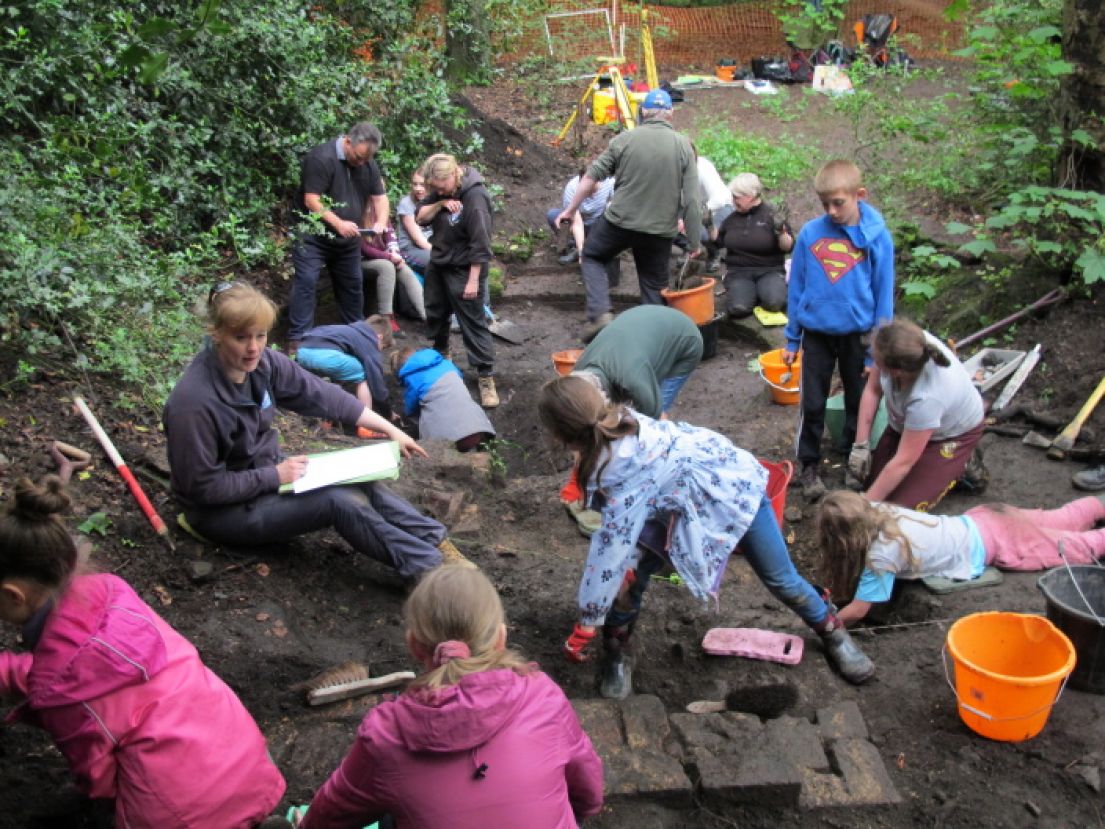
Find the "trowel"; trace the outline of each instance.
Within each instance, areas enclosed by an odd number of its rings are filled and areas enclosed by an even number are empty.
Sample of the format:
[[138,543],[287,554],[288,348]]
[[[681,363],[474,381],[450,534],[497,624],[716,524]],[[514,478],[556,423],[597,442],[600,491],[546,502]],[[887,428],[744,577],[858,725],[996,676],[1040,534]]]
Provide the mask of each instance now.
[[484,305],[485,313],[489,321],[488,328],[492,335],[512,344],[521,344],[525,341],[526,336],[521,327],[512,322],[498,318],[492,312],[490,306]]

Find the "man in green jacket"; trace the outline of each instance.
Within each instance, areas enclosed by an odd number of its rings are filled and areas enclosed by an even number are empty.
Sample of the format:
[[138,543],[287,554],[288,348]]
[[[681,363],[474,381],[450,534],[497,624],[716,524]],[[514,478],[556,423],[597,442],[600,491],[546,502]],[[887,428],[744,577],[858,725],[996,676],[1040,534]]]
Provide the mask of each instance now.
[[581,265],[586,294],[586,313],[589,324],[582,337],[587,343],[613,318],[605,265],[627,249],[632,249],[643,304],[664,304],[659,292],[668,285],[671,244],[679,229],[679,220],[683,218],[687,237],[695,246],[690,255],[700,254],[701,207],[698,201],[698,181],[695,155],[689,140],[672,128],[672,100],[666,91],[653,89],[641,104],[639,126],[615,137],[582,178],[571,202],[557,218],[557,224],[572,220],[582,201],[590,195],[597,183],[610,176],[615,176],[615,191],[602,217],[598,220],[583,247]]

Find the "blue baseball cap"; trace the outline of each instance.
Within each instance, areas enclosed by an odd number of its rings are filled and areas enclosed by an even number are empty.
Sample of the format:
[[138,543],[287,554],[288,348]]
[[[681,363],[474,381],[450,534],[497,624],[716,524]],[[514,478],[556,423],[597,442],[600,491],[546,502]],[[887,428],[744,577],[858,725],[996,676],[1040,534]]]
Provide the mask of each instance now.
[[661,89],[654,89],[648,93],[641,105],[642,109],[659,109],[668,110],[672,109],[672,101],[670,95],[665,91]]

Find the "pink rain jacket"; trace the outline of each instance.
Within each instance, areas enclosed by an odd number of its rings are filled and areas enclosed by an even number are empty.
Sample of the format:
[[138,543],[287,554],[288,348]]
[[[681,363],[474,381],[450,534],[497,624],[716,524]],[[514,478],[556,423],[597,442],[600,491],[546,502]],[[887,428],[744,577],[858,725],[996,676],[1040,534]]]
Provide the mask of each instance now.
[[578,826],[577,820],[599,813],[602,805],[602,764],[568,700],[553,681],[537,670],[523,677],[508,668],[466,675],[458,684],[433,692],[417,690],[402,694],[397,700],[379,705],[365,717],[349,754],[313,799],[301,829],[357,829],[389,813],[403,829],[558,829]]
[[83,791],[93,798],[115,798],[117,829],[243,829],[259,824],[279,802],[286,785],[268,756],[263,735],[234,693],[202,663],[195,648],[152,611],[123,580],[110,574],[75,577],[49,616],[33,654],[0,653],[0,692],[27,698],[8,718],[36,724],[51,733]]

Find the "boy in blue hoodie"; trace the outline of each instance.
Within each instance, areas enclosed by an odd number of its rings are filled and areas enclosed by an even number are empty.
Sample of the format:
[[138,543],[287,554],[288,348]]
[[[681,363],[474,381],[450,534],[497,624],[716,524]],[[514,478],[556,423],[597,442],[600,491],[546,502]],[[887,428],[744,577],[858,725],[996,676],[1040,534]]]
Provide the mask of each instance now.
[[800,232],[794,247],[789,284],[784,362],[789,366],[802,349],[801,408],[796,454],[801,467],[800,481],[806,498],[814,502],[826,492],[819,473],[826,404],[834,368],[838,366],[844,390],[845,418],[841,446],[850,447],[855,437],[859,404],[864,385],[865,368],[871,360],[865,340],[870,331],[893,318],[894,271],[894,243],[880,213],[864,201],[867,195],[859,168],[849,160],[833,160],[822,166],[815,178],[815,187],[826,214],[807,223]]

